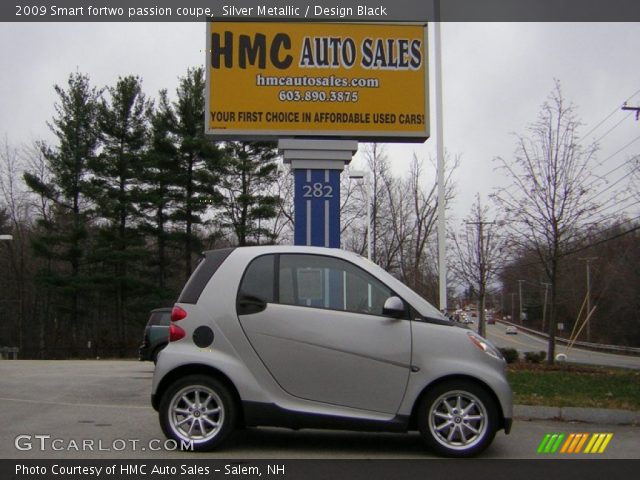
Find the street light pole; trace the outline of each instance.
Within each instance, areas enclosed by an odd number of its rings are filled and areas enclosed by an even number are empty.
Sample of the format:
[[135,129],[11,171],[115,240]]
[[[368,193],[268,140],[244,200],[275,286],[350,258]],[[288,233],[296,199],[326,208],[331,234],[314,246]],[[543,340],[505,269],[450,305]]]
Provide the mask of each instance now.
[[441,311],[445,312],[447,308],[447,281],[446,244],[445,197],[445,191],[443,122],[442,66],[441,55],[441,43],[440,0],[434,5],[437,10],[434,25],[434,62],[435,96],[436,136],[437,178],[437,228],[438,250],[439,292],[439,306]]
[[515,302],[514,298],[516,294],[514,293],[510,293],[511,297],[511,306],[512,314],[511,319],[512,323],[515,323]]
[[542,332],[545,332],[546,314],[546,310],[548,294],[548,287],[552,285],[549,283],[541,282],[541,284],[545,287],[544,300],[543,311],[542,328]]
[[518,280],[519,286],[519,319],[520,325],[523,325],[522,316],[523,318],[522,303],[522,283],[526,280]]

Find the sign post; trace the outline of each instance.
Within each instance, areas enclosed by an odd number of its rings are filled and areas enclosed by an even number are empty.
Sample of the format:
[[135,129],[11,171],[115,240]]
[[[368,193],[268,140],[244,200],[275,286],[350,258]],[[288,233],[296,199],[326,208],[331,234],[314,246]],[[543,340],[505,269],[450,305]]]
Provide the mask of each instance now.
[[342,22],[336,23],[214,21],[207,23],[207,84],[206,133],[222,140],[258,140],[279,139],[278,148],[292,168],[295,179],[295,244],[340,248],[340,174],[357,150],[358,141],[423,142],[429,137],[427,71],[427,27],[425,23],[406,24]]
[[294,192],[294,244],[340,248],[340,175],[345,165],[350,162],[357,149],[357,141],[343,140],[316,140],[282,139],[277,146],[283,154],[285,163],[289,163],[293,169],[295,185]]

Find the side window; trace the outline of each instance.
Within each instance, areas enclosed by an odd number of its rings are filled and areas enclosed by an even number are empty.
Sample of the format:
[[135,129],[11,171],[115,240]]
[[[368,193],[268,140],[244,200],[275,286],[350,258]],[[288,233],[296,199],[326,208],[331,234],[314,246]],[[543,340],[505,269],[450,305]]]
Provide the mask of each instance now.
[[266,255],[257,258],[252,261],[247,268],[243,277],[239,290],[239,296],[243,295],[257,298],[271,304],[274,300],[274,255]]
[[307,255],[285,254],[280,256],[279,281],[279,303],[291,305],[296,305],[378,315],[382,315],[383,305],[387,298],[394,294],[391,290],[371,275],[350,263],[339,259],[317,255]]

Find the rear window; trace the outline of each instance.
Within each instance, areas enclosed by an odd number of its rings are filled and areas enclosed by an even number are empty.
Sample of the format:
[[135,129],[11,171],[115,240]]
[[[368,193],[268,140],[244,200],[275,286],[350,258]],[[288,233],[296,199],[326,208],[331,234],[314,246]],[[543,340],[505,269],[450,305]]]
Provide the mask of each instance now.
[[166,326],[170,325],[170,316],[171,310],[166,310],[168,311],[156,312],[152,313],[148,322],[148,326]]
[[187,282],[178,299],[178,303],[183,303],[196,304],[203,290],[211,278],[222,264],[234,248],[230,248],[206,252],[204,258],[200,263]]

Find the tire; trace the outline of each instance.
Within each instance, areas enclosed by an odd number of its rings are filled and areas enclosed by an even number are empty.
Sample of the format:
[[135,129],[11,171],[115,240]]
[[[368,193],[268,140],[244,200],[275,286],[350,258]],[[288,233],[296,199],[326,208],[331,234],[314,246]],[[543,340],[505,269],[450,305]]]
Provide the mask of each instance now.
[[211,450],[219,446],[233,430],[236,418],[236,404],[228,388],[221,382],[213,378],[203,375],[192,375],[180,379],[171,385],[165,392],[162,397],[159,408],[159,418],[161,427],[165,435],[179,443],[192,442],[193,451],[206,451]]
[[489,446],[496,434],[498,418],[496,404],[492,397],[484,388],[473,382],[464,380],[450,380],[437,385],[423,397],[418,410],[418,426],[424,440],[428,447],[440,455],[450,457],[469,457],[479,454]]

